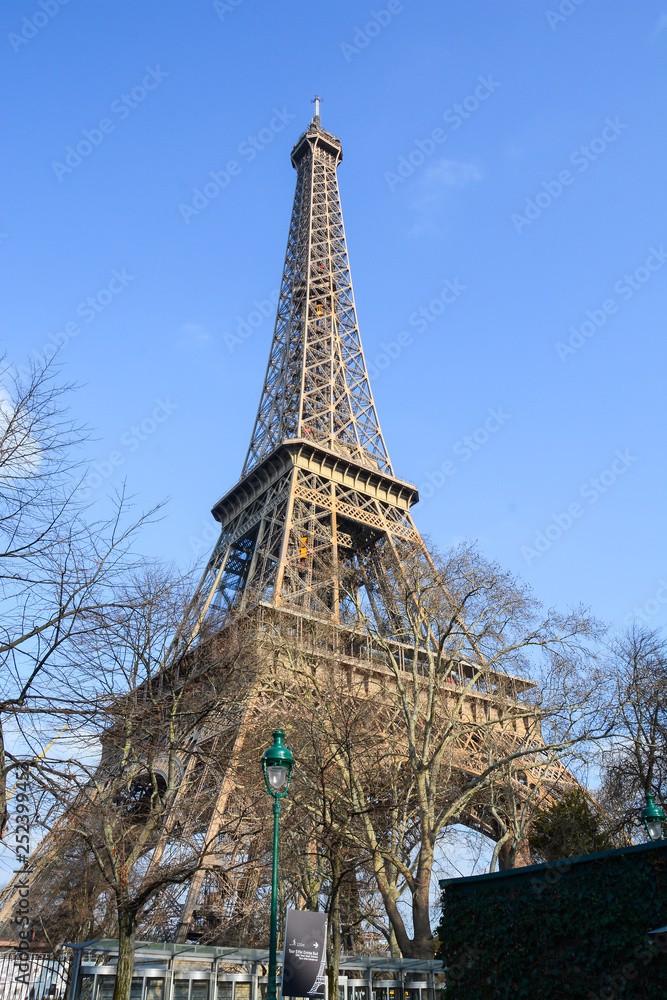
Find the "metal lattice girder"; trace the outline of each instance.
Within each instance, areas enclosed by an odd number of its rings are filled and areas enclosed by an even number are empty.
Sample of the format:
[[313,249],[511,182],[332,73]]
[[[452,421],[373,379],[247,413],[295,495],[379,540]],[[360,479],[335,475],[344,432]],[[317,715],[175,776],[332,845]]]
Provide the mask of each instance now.
[[252,470],[285,439],[306,437],[390,474],[392,470],[375,409],[360,340],[346,246],[336,170],[343,157],[339,139],[322,129],[316,119],[292,150],[292,161],[297,171],[297,182],[278,306],[275,330],[259,409],[243,473]]

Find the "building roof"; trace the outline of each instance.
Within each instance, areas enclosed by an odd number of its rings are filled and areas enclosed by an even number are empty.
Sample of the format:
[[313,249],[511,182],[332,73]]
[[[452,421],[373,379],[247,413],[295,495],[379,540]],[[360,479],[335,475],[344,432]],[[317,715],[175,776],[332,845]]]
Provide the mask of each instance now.
[[[135,949],[135,963],[145,959],[176,958],[201,962],[203,960],[223,960],[228,963],[268,965],[269,957],[268,949],[182,944],[170,942],[137,942]],[[342,955],[340,961],[341,970],[355,969],[375,971],[398,971],[403,970],[431,972],[440,972],[443,968],[442,960],[430,959],[392,958],[385,955]],[[118,955],[118,939],[94,939],[80,943],[68,943],[64,946],[73,949],[101,954]]]

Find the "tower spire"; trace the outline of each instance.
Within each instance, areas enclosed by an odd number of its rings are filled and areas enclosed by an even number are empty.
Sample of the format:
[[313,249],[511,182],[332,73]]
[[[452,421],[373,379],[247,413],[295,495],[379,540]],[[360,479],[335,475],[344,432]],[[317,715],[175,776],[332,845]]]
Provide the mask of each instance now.
[[392,470],[377,417],[360,340],[338,188],[337,168],[343,157],[340,139],[320,128],[318,114],[292,149],[291,161],[298,174],[272,346],[259,409],[243,471],[245,475],[285,440],[306,438],[328,448],[354,457],[357,461],[391,474]]
[[321,124],[320,119],[320,104],[321,98],[316,95],[311,102],[315,104],[315,113],[312,122],[318,126]]

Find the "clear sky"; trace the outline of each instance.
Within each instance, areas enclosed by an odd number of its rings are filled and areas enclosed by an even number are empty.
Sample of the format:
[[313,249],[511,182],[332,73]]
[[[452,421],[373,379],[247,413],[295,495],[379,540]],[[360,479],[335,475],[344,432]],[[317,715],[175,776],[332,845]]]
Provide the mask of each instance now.
[[270,343],[295,178],[288,154],[312,114],[311,97],[322,96],[322,125],[342,138],[344,158],[339,175],[359,321],[381,423],[396,473],[421,487],[415,522],[439,546],[476,538],[484,553],[525,578],[548,605],[583,604],[618,628],[638,609],[653,626],[666,621],[667,569],[664,532],[665,328],[665,92],[666,2],[615,0],[391,0],[315,3],[302,0],[141,0],[6,0],[0,11],[0,60],[3,146],[0,229],[1,337],[15,364],[60,340],[66,379],[83,385],[74,399],[75,415],[94,428],[88,488],[103,512],[106,494],[125,480],[140,509],[170,496],[165,516],[143,538],[144,550],[184,565],[207,556],[215,539],[209,508],[238,478],[253,425]]

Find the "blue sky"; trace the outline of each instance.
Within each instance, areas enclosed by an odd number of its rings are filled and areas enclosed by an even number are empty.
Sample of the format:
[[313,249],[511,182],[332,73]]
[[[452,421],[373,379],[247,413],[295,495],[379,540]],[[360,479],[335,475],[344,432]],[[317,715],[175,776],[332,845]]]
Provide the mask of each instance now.
[[15,365],[58,340],[66,378],[82,385],[73,400],[75,415],[91,426],[89,495],[103,513],[108,493],[126,480],[140,510],[169,496],[165,517],[142,538],[142,549],[185,566],[208,555],[215,537],[209,508],[238,478],[253,425],[270,343],[295,178],[288,153],[312,114],[311,96],[321,94],[323,125],[342,138],[344,157],[339,174],[358,316],[380,419],[396,474],[421,487],[414,520],[440,547],[475,538],[486,555],[525,578],[548,605],[584,604],[616,628],[637,610],[653,626],[665,622],[667,602],[664,508],[665,70],[667,6],[664,2],[504,0],[309,3],[230,0],[207,2],[8,0],[0,12],[0,64],[4,145],[0,250],[2,339]]

